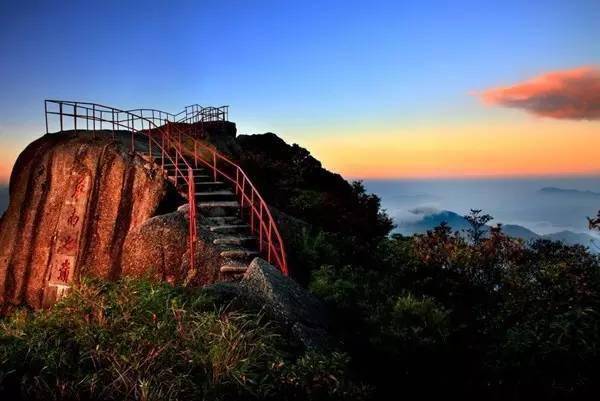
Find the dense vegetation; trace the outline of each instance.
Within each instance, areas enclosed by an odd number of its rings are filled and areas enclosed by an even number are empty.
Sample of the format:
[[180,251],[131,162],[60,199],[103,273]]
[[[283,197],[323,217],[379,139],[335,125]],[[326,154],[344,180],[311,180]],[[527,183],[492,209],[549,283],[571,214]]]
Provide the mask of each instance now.
[[0,399],[9,400],[249,400],[257,399],[280,400],[361,399],[369,392],[367,387],[349,382],[347,371],[348,356],[340,352],[320,353],[304,350],[281,335],[281,331],[254,311],[234,310],[229,306],[220,306],[203,291],[154,284],[141,280],[124,280],[115,283],[87,281],[51,310],[34,314],[22,309],[0,323]]
[[[531,399],[596,399],[600,390],[600,260],[581,246],[571,247],[543,240],[528,244],[507,237],[497,225],[485,236],[482,229],[493,217],[476,210],[467,217],[472,229],[456,234],[445,224],[426,234],[412,237],[387,236],[392,227],[390,220],[380,209],[379,198],[365,193],[360,183],[348,184],[336,175],[326,171],[306,150],[296,145],[289,146],[273,134],[241,137],[244,163],[269,191],[269,200],[287,213],[311,224],[288,238],[293,254],[293,265],[302,269],[301,279],[309,275],[309,288],[328,302],[337,320],[337,334],[352,358],[354,369],[375,388],[374,399],[404,398],[408,399],[477,398],[510,400]],[[599,219],[589,221],[593,228]]]
[[329,265],[320,267],[313,275],[311,289],[328,301],[338,319],[339,334],[343,337],[356,365],[368,382],[375,384],[380,396],[400,389],[412,399],[430,399],[443,396],[495,399],[591,399],[600,393],[600,376],[598,372],[600,336],[600,266],[597,258],[580,247],[570,247],[546,241],[539,241],[528,246],[504,236],[498,227],[478,244],[469,243],[463,236],[451,232],[447,226],[441,226],[426,235],[409,238],[396,237],[380,241],[368,265]]

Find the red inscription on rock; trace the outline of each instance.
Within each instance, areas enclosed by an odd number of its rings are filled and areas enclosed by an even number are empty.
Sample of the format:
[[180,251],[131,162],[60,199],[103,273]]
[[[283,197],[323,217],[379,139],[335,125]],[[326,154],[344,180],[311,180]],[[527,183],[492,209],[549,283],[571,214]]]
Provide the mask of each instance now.
[[68,217],[67,221],[72,227],[76,226],[79,221],[80,217],[78,216],[77,215],[77,211],[75,207],[74,207],[70,216]]
[[58,279],[60,281],[67,282],[69,277],[70,267],[70,263],[68,259],[65,259],[60,266],[59,269],[58,274],[59,272]]
[[80,177],[82,178],[79,178],[74,187],[71,196],[72,199],[76,200],[80,197],[78,196],[83,193],[85,186],[85,177]]
[[58,252],[62,253],[63,252],[70,252],[74,250],[76,245],[75,238],[69,235],[67,235],[63,237],[61,244],[58,249]]

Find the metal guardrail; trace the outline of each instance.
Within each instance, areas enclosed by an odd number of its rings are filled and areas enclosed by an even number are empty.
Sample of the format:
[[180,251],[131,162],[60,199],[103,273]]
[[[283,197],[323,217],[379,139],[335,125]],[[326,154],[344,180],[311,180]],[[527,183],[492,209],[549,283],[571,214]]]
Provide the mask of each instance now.
[[[49,133],[49,121],[53,116],[58,119],[59,133],[71,128],[75,131],[91,131],[93,135],[110,134],[114,138],[124,131],[131,136],[131,151],[142,154],[135,146],[136,138],[148,141],[147,151],[149,159],[154,160],[158,156],[152,149],[158,149],[160,153],[161,168],[164,172],[165,161],[171,162],[174,167],[174,180],[176,184],[180,178],[186,183],[188,190],[188,201],[190,210],[189,231],[190,266],[195,268],[195,246],[197,238],[196,213],[195,182],[193,176],[193,169],[181,152],[181,132],[175,127],[168,123],[159,126],[153,121],[127,111],[95,103],[57,100],[45,100],[45,113],[46,133]],[[184,168],[180,168],[180,163],[184,164]]]
[[139,116],[153,121],[158,125],[164,125],[167,121],[171,122],[186,123],[208,122],[221,121],[228,121],[228,112],[229,106],[211,107],[204,107],[197,104],[185,106],[185,109],[175,114],[156,109],[146,108],[127,110],[129,112]]
[[[204,107],[197,105],[186,106],[183,111],[175,114],[155,109],[145,109],[123,110],[95,103],[55,100],[45,100],[46,133],[49,133],[49,120],[53,117],[58,119],[58,133],[69,129],[91,131],[93,135],[102,134],[111,134],[115,137],[124,131],[131,134],[131,152],[143,153],[135,149],[136,136],[148,142],[148,156],[154,160],[158,155],[152,151],[153,147],[160,151],[161,167],[164,171],[165,159],[175,166],[174,180],[176,187],[180,178],[187,186],[187,194],[190,210],[190,267],[195,268],[195,243],[197,239],[195,184],[192,171],[200,164],[210,169],[214,181],[223,178],[234,186],[239,201],[241,216],[248,219],[252,234],[257,234],[258,238],[259,251],[285,275],[289,274],[284,244],[281,234],[266,202],[242,168],[210,146],[199,141],[196,135],[202,128],[200,123],[210,121],[228,121],[228,106],[214,107]],[[192,165],[187,161],[186,156],[193,159]],[[186,165],[184,169],[179,168],[180,162]]]

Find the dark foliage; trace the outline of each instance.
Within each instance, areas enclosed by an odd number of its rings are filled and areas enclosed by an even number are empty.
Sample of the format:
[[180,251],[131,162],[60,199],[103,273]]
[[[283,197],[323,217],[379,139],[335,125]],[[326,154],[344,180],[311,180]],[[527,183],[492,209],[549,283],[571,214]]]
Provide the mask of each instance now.
[[[272,132],[260,135],[240,135],[236,140],[241,150],[238,157],[242,166],[253,179],[261,192],[272,206],[290,215],[301,219],[310,224],[311,232],[317,235],[322,231],[338,238],[336,244],[339,254],[347,264],[365,260],[377,242],[387,235],[393,227],[391,219],[380,210],[380,199],[375,195],[366,193],[362,184],[358,182],[350,184],[339,175],[330,172],[323,168],[320,162],[310,155],[309,151],[295,144],[290,146]],[[290,256],[291,267],[300,266],[295,271],[301,281],[306,281],[306,274],[312,267],[307,265],[292,252]],[[292,249],[296,249],[296,243],[292,242],[288,247]],[[287,238],[288,242],[297,240],[293,237]]]
[[243,311],[217,305],[203,292],[154,284],[141,280],[123,280],[117,283],[86,281],[72,294],[49,311],[34,314],[22,309],[0,323],[0,400],[310,400],[330,400],[363,399],[368,393],[368,388],[349,380],[347,355],[337,352],[319,353],[303,350],[282,337],[277,327],[252,311]]
[[516,400],[523,399],[594,399],[600,391],[600,376],[596,368],[600,362],[600,264],[598,258],[590,254],[582,247],[569,247],[556,242],[538,241],[528,246],[503,234],[500,226],[494,227],[489,235],[475,246],[443,225],[426,234],[409,238],[398,236],[381,241],[368,265],[323,266],[313,277],[311,289],[326,299],[338,318],[339,335],[343,337],[359,370],[378,390],[378,399],[383,399],[399,389],[410,399],[433,399],[446,398]]
[[470,214],[464,216],[465,220],[469,223],[470,227],[466,231],[471,241],[475,244],[479,244],[486,232],[485,228],[488,222],[493,219],[491,215],[487,214],[481,214],[482,210],[478,209],[471,209]]
[[[600,377],[596,368],[600,362],[600,261],[584,249],[542,240],[529,244],[507,237],[500,225],[487,229],[491,216],[476,208],[466,218],[471,226],[466,239],[443,224],[426,234],[413,237],[387,236],[392,226],[389,218],[380,209],[379,198],[366,194],[360,183],[348,184],[340,176],[328,172],[303,148],[288,145],[272,134],[239,137],[238,141],[243,151],[242,162],[277,208],[311,224],[286,235],[294,265],[303,272],[312,272],[310,288],[327,301],[337,322],[335,329],[351,356],[354,369],[377,389],[376,399],[486,399],[509,400],[534,399],[595,399],[600,392]],[[598,219],[590,219],[591,227],[599,226]]]

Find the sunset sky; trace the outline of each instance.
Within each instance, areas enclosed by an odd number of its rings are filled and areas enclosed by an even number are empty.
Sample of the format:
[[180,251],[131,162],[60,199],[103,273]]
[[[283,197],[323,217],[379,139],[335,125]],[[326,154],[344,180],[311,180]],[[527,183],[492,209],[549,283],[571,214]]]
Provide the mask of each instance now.
[[596,1],[558,1],[447,2],[357,1],[316,2],[252,1],[128,2],[124,1],[82,2],[1,2],[0,12],[0,182],[6,182],[16,156],[32,140],[44,133],[43,98],[99,102],[121,108],[153,107],[176,112],[187,104],[230,105],[230,118],[237,123],[239,133],[275,132],[288,141],[307,147],[325,166],[350,178],[426,178],[570,175],[588,175],[600,173],[600,39],[600,3]]

